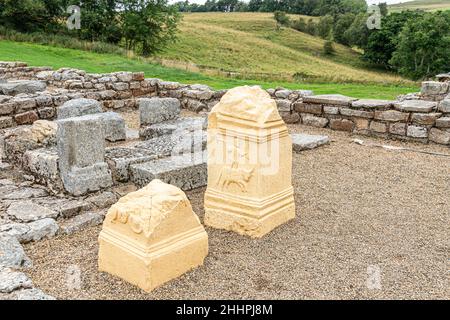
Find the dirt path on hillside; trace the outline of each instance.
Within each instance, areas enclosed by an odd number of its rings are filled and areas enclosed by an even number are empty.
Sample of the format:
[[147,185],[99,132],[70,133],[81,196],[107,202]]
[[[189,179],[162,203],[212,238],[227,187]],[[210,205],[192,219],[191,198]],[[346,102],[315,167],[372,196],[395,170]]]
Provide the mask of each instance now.
[[[273,231],[262,239],[254,240],[233,233],[207,228],[210,244],[210,253],[203,266],[147,294],[119,279],[97,271],[97,238],[101,227],[93,227],[71,236],[62,236],[26,246],[26,250],[34,265],[28,272],[37,287],[60,299],[326,299],[371,299],[386,298],[390,299],[409,298],[413,299],[450,298],[449,264],[450,182],[450,158],[410,152],[396,152],[356,145],[350,142],[355,137],[371,142],[409,147],[450,154],[450,147],[396,142],[351,135],[344,133],[295,125],[295,131],[328,134],[333,142],[328,146],[294,155],[293,182],[296,194],[297,218]],[[82,290],[69,290],[67,286],[67,268],[75,264],[82,272]],[[195,211],[203,219],[203,189],[187,192]],[[380,289],[367,288],[368,273],[375,277],[380,273]]]

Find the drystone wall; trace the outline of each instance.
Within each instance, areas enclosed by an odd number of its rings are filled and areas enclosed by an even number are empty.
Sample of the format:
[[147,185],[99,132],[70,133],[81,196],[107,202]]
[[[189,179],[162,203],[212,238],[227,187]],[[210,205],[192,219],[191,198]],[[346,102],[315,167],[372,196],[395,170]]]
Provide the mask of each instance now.
[[[401,96],[395,101],[356,99],[339,95],[326,95],[314,96],[313,92],[306,90],[268,89],[267,91],[276,101],[281,116],[286,123],[302,123],[307,125],[370,135],[381,136],[385,138],[420,141],[425,143],[432,142],[446,145],[450,145],[450,74],[437,75],[437,81],[427,81],[422,83],[421,92]],[[144,72],[118,72],[107,74],[90,74],[81,70],[66,68],[53,71],[48,68],[34,68],[20,62],[0,62],[0,79],[23,79],[28,73],[28,79],[45,82],[47,89],[41,92],[23,93],[16,95],[0,95],[0,129],[25,124],[30,124],[39,119],[54,119],[58,107],[68,100],[80,98],[94,99],[100,101],[104,110],[133,109],[138,107],[138,97],[169,97],[179,99],[182,108],[197,112],[208,112],[220,99],[227,90],[213,90],[205,85],[196,84],[190,85],[153,78],[144,78]]]

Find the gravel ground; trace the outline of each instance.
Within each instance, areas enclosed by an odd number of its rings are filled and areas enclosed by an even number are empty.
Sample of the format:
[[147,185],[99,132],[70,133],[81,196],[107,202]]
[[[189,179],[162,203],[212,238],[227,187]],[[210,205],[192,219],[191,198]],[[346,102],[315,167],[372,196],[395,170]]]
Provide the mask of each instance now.
[[[261,239],[255,240],[224,231],[208,228],[210,251],[204,265],[161,287],[148,294],[114,277],[97,271],[97,238],[101,227],[93,227],[71,236],[63,236],[25,246],[27,253],[35,264],[28,272],[37,287],[60,299],[370,299],[450,299],[449,266],[450,158],[409,152],[396,152],[356,145],[350,142],[356,136],[324,129],[317,129],[295,125],[290,131],[327,134],[333,142],[328,146],[294,155],[293,180],[296,194],[297,218],[278,228]],[[450,154],[450,148],[439,146],[397,142],[359,137],[366,141],[414,148]],[[71,290],[67,285],[67,269],[75,264],[81,269],[82,290]],[[187,192],[195,210],[203,220],[203,189]],[[382,289],[369,289],[367,285],[368,273],[372,274],[372,270],[380,270]]]

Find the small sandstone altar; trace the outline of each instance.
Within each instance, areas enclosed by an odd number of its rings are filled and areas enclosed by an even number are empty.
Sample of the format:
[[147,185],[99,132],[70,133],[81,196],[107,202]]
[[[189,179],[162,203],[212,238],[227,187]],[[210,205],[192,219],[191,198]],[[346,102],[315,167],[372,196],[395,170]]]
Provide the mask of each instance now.
[[194,212],[188,199],[182,190],[172,185],[166,184],[159,180],[155,179],[142,189],[128,194],[111,207],[106,216],[99,238],[99,270],[107,272],[133,284],[148,292],[165,283],[202,264],[208,253],[208,236],[198,217]]
[[209,116],[208,135],[208,185],[205,195],[205,224],[213,227],[232,231],[252,237],[261,237],[280,225],[295,217],[295,206],[291,181],[292,167],[292,142],[285,125],[278,112],[276,103],[267,92],[258,87],[243,86],[229,90],[212,110]]

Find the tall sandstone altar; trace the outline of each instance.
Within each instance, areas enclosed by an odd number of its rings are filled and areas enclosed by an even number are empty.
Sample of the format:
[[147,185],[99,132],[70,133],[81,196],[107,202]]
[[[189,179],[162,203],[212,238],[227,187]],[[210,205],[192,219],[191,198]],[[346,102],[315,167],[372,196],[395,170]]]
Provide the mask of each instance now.
[[252,237],[261,237],[278,226],[295,217],[295,205],[291,180],[292,172],[292,142],[285,125],[278,112],[276,103],[267,92],[256,86],[244,86],[229,90],[212,110],[209,116],[208,135],[208,184],[205,196],[205,224],[216,228],[228,230]]

